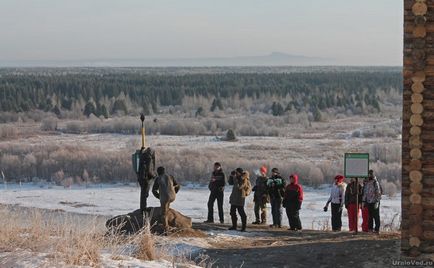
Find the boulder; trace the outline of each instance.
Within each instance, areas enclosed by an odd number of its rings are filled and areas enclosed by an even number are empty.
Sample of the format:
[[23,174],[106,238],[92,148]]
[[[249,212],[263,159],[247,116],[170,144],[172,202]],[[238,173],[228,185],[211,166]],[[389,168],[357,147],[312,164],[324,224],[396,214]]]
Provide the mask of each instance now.
[[[120,215],[107,220],[106,225],[110,233],[133,234],[140,231],[145,225],[149,221],[151,228],[151,232],[161,233],[163,231],[159,223],[161,216],[161,207],[151,207],[146,209],[147,210],[144,216],[140,209],[134,211],[130,213],[124,215]],[[169,227],[176,229],[192,229],[192,221],[190,217],[188,217],[173,209],[169,209],[167,214]]]

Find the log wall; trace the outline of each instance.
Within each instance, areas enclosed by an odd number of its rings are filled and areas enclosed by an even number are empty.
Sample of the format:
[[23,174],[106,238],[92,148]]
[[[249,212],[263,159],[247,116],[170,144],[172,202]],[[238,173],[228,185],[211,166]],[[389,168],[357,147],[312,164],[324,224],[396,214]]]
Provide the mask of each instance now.
[[401,248],[405,254],[416,257],[423,253],[434,253],[434,11],[434,0],[404,0],[404,67],[403,74],[404,78],[403,107],[402,163],[402,239]]

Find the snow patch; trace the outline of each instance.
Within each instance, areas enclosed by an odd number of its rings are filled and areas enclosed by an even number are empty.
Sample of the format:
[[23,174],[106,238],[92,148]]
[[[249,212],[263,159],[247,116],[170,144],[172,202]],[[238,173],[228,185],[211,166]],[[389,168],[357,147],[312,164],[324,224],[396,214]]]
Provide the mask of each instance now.
[[[70,212],[97,215],[112,216],[129,213],[139,208],[140,188],[132,184],[107,184],[93,185],[89,187],[75,186],[69,189],[57,186],[50,186],[41,187],[30,183],[25,184],[8,184],[7,188],[0,189],[0,204],[18,204],[24,207],[33,207],[47,209],[59,209]],[[330,212],[323,212],[323,208],[329,196],[329,186],[323,186],[317,189],[305,187],[305,195],[300,215],[304,229],[322,229],[330,219]],[[192,218],[193,222],[201,222],[207,219],[207,203],[209,192],[207,188],[196,185],[183,186],[171,207]],[[383,196],[380,213],[384,223],[389,223],[395,218],[394,225],[399,225],[401,209],[401,196],[392,197]],[[248,217],[248,223],[254,220],[253,204],[253,195],[247,196],[245,209]],[[228,201],[231,191],[231,187],[226,187],[225,192],[224,210],[227,224],[229,221],[229,213],[230,205]],[[159,200],[150,195],[148,202],[149,206],[159,206]],[[342,217],[344,229],[349,224],[345,209]],[[267,203],[267,216],[270,224],[272,218],[270,205]],[[283,208],[282,213],[283,225],[288,225],[288,221]],[[219,218],[215,207],[215,218]]]

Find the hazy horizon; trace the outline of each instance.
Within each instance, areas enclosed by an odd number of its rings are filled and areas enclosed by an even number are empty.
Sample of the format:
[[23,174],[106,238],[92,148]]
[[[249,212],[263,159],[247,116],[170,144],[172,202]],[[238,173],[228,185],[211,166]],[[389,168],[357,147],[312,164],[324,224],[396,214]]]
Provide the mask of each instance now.
[[167,59],[171,60],[190,59],[217,59],[216,65],[224,65],[224,61],[219,59],[254,57],[259,61],[274,52],[311,58],[332,59],[335,65],[369,66],[373,65],[392,66],[402,66],[403,36],[403,2],[394,0],[381,0],[351,1],[339,0],[321,1],[307,0],[302,2],[277,0],[272,3],[256,0],[226,1],[213,2],[194,0],[157,2],[133,0],[127,1],[103,0],[87,1],[83,0],[69,1],[64,0],[50,1],[2,0],[0,4],[0,22],[4,27],[0,27],[0,67],[28,62],[38,63],[55,62],[88,62],[104,60],[132,60]]

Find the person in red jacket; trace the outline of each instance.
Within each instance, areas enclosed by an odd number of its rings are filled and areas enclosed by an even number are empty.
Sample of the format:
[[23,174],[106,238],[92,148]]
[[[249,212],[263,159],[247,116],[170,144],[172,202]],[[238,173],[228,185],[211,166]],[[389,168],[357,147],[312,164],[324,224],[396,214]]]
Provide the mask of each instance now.
[[359,184],[361,183],[356,182],[356,178],[351,178],[351,181],[347,186],[345,193],[345,208],[347,209],[349,226],[349,230],[350,232],[354,231],[357,232],[358,228],[357,224],[360,212],[360,210],[362,202],[362,185]]
[[286,213],[289,221],[289,230],[301,230],[302,228],[301,222],[300,220],[299,213],[303,199],[303,190],[302,186],[298,182],[298,174],[291,174],[289,178],[291,182],[285,188],[284,198],[283,201],[283,205],[286,209]]

